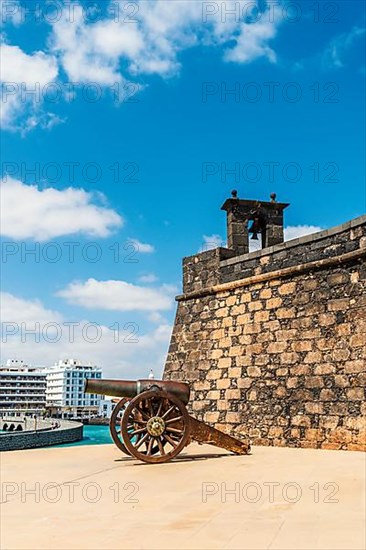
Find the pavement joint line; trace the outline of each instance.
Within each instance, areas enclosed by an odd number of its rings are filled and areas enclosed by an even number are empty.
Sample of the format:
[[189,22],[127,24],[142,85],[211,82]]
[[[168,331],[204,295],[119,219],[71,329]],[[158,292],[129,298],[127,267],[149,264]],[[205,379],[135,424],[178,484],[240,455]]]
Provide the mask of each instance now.
[[266,549],[269,550],[273,547],[273,545],[278,537],[279,533],[281,532],[283,527],[286,522],[286,519],[284,519],[278,527],[278,528],[274,534],[273,537],[267,546]]
[[[67,484],[89,478],[94,475],[99,475],[109,471],[115,470],[120,468],[120,466],[113,466],[115,467],[107,468],[98,471],[94,473],[84,475],[71,480],[65,481],[59,483],[55,482],[50,482],[52,483],[56,486],[57,486],[61,487],[66,485]],[[12,501],[16,500],[21,495],[13,495],[5,501],[0,501],[0,504],[7,504]]]

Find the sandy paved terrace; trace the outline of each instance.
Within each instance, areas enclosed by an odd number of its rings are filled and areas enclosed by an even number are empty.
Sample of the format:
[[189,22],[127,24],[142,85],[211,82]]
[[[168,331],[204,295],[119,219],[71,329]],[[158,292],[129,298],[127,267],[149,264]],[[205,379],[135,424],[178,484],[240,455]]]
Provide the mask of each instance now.
[[[225,454],[212,447],[193,444],[174,462],[161,465],[146,465],[124,456],[112,445],[40,449],[2,453],[1,459],[2,502],[1,521],[1,549],[162,549],[226,548],[231,549],[360,549],[365,547],[365,454],[358,452],[327,451],[299,449],[254,447],[251,456],[238,457]],[[53,482],[61,485],[56,489],[46,484]]]

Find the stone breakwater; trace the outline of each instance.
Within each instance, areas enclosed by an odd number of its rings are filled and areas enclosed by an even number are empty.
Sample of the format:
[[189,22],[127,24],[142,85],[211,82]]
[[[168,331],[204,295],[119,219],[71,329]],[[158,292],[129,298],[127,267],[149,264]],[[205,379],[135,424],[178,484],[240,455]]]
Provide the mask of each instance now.
[[178,308],[164,375],[168,379],[189,381],[192,388],[190,407],[195,416],[226,432],[235,432],[249,438],[253,444],[334,449],[365,450],[366,314],[366,215],[336,228],[241,256],[235,256],[231,250],[221,248],[183,259],[183,295],[178,297]]
[[[25,429],[24,431],[0,432],[0,451],[6,451],[26,449],[56,445],[78,441],[83,438],[83,427],[82,423],[62,420],[57,420],[52,419],[48,420],[37,420],[37,429]],[[24,422],[21,422],[15,418],[4,419],[1,423],[1,428],[6,422],[9,426],[12,422],[16,427],[19,423],[24,425]],[[52,428],[56,421],[58,428]]]

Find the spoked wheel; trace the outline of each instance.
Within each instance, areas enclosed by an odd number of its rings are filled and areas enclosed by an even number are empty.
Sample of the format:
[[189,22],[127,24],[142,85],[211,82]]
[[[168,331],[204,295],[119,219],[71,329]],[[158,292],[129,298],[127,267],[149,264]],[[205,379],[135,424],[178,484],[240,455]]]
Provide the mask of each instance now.
[[121,428],[121,423],[127,404],[131,400],[128,398],[123,398],[117,403],[112,412],[110,420],[110,433],[113,440],[116,446],[124,453],[130,456],[130,454],[125,445],[122,439]]
[[149,390],[138,395],[128,403],[121,423],[123,440],[129,454],[140,460],[150,463],[159,463],[166,462],[178,455],[187,444],[189,439],[189,415],[183,403],[173,395],[160,390]]

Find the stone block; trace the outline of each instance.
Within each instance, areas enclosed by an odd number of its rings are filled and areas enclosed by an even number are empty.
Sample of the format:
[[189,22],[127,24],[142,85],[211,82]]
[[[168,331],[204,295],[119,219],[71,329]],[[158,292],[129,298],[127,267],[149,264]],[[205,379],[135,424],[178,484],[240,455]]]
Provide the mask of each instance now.
[[279,319],[286,319],[293,318],[296,316],[296,312],[295,308],[281,308],[276,311],[276,317]]
[[241,295],[240,302],[243,303],[248,303],[252,301],[252,299],[251,292],[245,292]]
[[226,413],[226,422],[230,423],[228,424],[233,424],[240,423],[241,421],[241,414],[238,412],[230,412],[230,411]]
[[216,390],[212,390],[208,392],[206,398],[210,400],[218,400],[220,397],[220,391]]
[[276,353],[282,353],[285,351],[286,351],[288,345],[286,341],[278,341],[276,342],[271,342],[268,346],[267,351],[269,354]]
[[218,422],[220,414],[219,412],[206,412],[204,416],[204,421],[210,424],[210,423],[214,423]]
[[320,388],[324,387],[324,382],[322,377],[320,376],[310,376],[305,378],[305,386],[309,388]]
[[216,310],[215,315],[218,318],[227,317],[229,312],[229,311],[228,307],[223,307]]
[[351,374],[356,373],[365,372],[366,370],[366,361],[362,359],[361,360],[347,361],[344,365],[344,369],[345,373]]
[[311,426],[311,421],[309,416],[303,415],[297,415],[293,417],[292,421],[292,425],[296,426],[309,427]]
[[314,373],[316,375],[325,375],[334,373],[336,370],[334,366],[330,363],[322,363],[315,366]]
[[275,309],[279,308],[282,304],[283,300],[280,298],[270,298],[272,299],[268,299],[266,303],[266,309]]
[[247,368],[247,375],[250,377],[260,377],[261,375],[261,369],[258,367],[254,366],[250,366],[248,367]]
[[265,322],[269,320],[269,317],[270,315],[268,311],[256,311],[254,315],[254,322],[257,323]]
[[350,358],[350,350],[348,349],[334,349],[332,353],[332,357],[334,361],[338,362],[342,362],[342,363],[346,361]]
[[247,305],[245,304],[239,304],[241,305],[237,305],[231,308],[230,315],[234,316],[234,317],[245,313],[247,308]]
[[365,398],[365,393],[364,388],[358,387],[353,387],[355,388],[350,388],[346,390],[346,394],[348,399],[353,400],[358,400],[363,401]]
[[320,401],[332,401],[336,399],[336,395],[335,394],[332,390],[328,389],[322,389],[320,395]]
[[299,382],[299,378],[297,377],[291,377],[287,379],[287,383],[286,384],[289,389],[295,388],[297,387]]
[[334,429],[338,426],[339,422],[339,417],[337,416],[321,416],[319,422],[319,426],[322,428],[330,429]]
[[306,403],[305,404],[305,411],[311,414],[323,414],[324,410],[324,406],[323,404],[319,402],[314,402],[310,401]]
[[219,389],[226,389],[230,387],[231,383],[230,379],[228,378],[224,378],[217,380],[216,384],[216,388]]
[[261,301],[257,300],[248,304],[248,309],[250,312],[262,310],[263,309],[263,305],[262,305]]
[[317,352],[308,352],[305,357],[304,359],[304,363],[318,363],[322,362],[323,356],[321,352],[319,351],[315,351]]
[[293,294],[296,290],[296,283],[294,282],[288,282],[290,283],[281,284],[283,285],[279,286],[278,291],[280,295],[284,295]]
[[232,358],[230,357],[224,357],[218,360],[218,368],[222,369],[224,368],[228,368],[232,366]]
[[265,288],[260,292],[259,297],[261,299],[270,299],[272,296],[272,290],[269,288]]
[[241,397],[241,390],[239,389],[227,389],[225,392],[225,399],[230,400],[240,399]]
[[319,324],[319,325],[323,327],[327,327],[335,324],[336,322],[336,316],[332,313],[321,313],[318,318]]
[[229,296],[226,300],[226,306],[229,307],[233,306],[237,303],[238,299],[238,296],[236,295],[232,295],[234,296]]
[[253,382],[253,378],[245,377],[237,380],[237,384],[238,388],[244,389],[248,389],[252,384]]
[[294,352],[284,352],[286,353],[282,353],[280,357],[280,362],[283,364],[297,364],[299,360],[299,356],[298,353]]
[[329,311],[345,311],[348,309],[349,305],[349,299],[347,298],[341,298],[337,299],[329,300],[327,306]]
[[218,359],[222,357],[224,353],[222,349],[213,349],[215,350],[211,350],[210,355],[211,359],[216,360],[214,359]]
[[307,340],[299,340],[291,343],[291,349],[297,352],[311,351],[312,349],[312,342]]
[[242,372],[242,368],[240,367],[232,367],[228,369],[228,374],[229,378],[238,378],[241,376]]
[[222,371],[219,369],[209,369],[206,374],[206,378],[212,380],[219,379],[222,375]]

